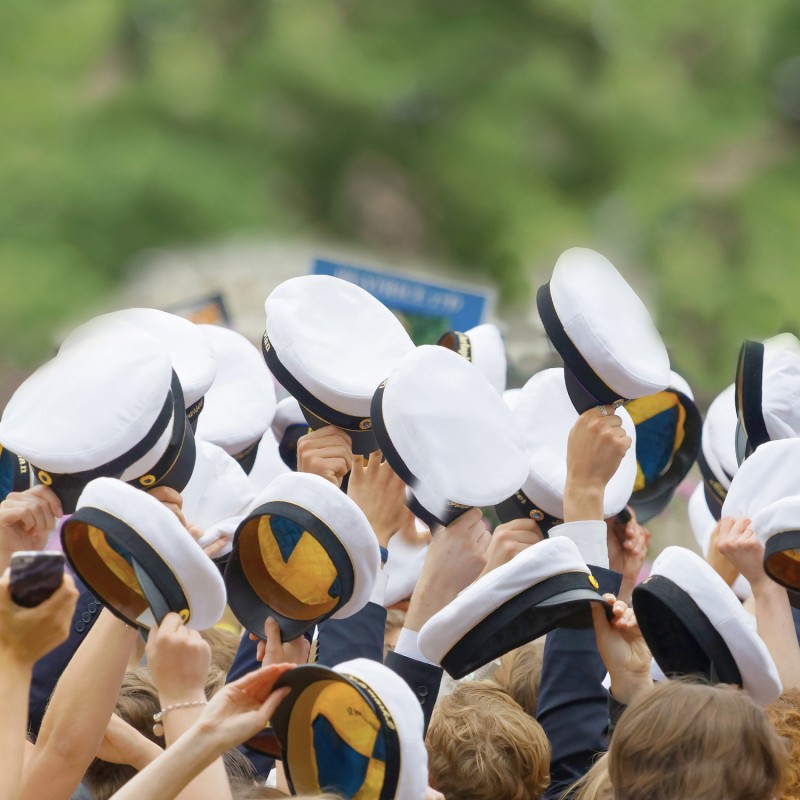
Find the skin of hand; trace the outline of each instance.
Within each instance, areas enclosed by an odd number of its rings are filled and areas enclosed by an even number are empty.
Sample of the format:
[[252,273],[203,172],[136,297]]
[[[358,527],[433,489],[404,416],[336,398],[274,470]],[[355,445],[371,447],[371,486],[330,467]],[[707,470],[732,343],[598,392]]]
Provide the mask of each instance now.
[[57,521],[63,514],[61,504],[54,492],[43,484],[21,492],[11,492],[0,504],[0,573],[8,567],[12,553],[19,551],[39,551],[45,548],[50,534],[56,526]]
[[579,416],[569,435],[567,458],[567,476],[564,501],[565,521],[603,520],[603,500],[606,485],[616,472],[632,441],[623,428],[621,418],[615,414],[613,406],[605,406],[606,417],[597,406]]
[[729,586],[732,586],[739,574],[737,567],[733,565],[729,559],[719,550],[718,544],[722,521],[720,520],[711,535],[708,551],[707,561]]
[[520,518],[497,526],[492,535],[486,553],[486,565],[482,572],[481,577],[501,566],[532,545],[542,541],[544,537],[538,525],[534,520],[527,518]]
[[455,598],[458,593],[477,578],[486,566],[487,550],[491,541],[491,536],[484,523],[480,509],[472,508],[444,529],[440,528],[434,536],[429,549],[407,613],[404,627],[412,631],[419,631],[424,623]]
[[333,426],[327,426],[306,434],[299,439],[297,447],[298,464],[297,471],[319,475],[340,487],[344,476],[351,470],[353,459],[351,440],[348,434],[342,430]]
[[632,592],[647,556],[651,535],[648,529],[638,523],[635,513],[632,508],[628,507],[631,518],[627,523],[620,524],[615,517],[607,519],[609,563],[611,569],[621,573],[623,578],[618,597],[630,605]]
[[291,663],[297,665],[308,663],[311,644],[303,635],[282,644],[279,626],[272,617],[267,617],[264,628],[266,640],[262,640],[252,634],[249,635],[251,640],[258,640],[257,653],[257,660],[265,666],[280,663]]
[[613,618],[609,621],[603,608],[597,603],[592,603],[592,613],[598,649],[611,678],[611,693],[619,702],[627,705],[639,694],[652,688],[652,679],[650,674],[651,654],[639,628],[632,608],[611,594],[605,594],[603,598],[612,605]]
[[160,626],[153,626],[150,631],[145,652],[150,669],[163,707],[172,704],[205,699],[205,685],[211,662],[211,649],[198,632],[185,626],[177,613],[170,613],[165,617]]
[[32,668],[36,661],[67,640],[79,594],[71,576],[65,574],[61,585],[54,594],[36,607],[24,608],[16,605],[11,598],[9,587],[10,575],[7,570],[0,580],[0,652],[4,661],[13,661],[17,664]]
[[353,457],[351,474],[348,485],[348,494],[359,506],[369,521],[381,546],[387,547],[390,539],[406,523],[409,516],[413,517],[405,503],[405,485],[386,461],[382,461],[381,453],[377,451],[370,454],[368,459],[357,455]]
[[755,589],[762,581],[770,581],[763,567],[764,548],[750,527],[750,520],[746,518],[735,519],[730,517],[722,517],[717,528],[716,548],[723,557],[729,561],[731,565],[749,581],[755,594]]
[[138,731],[116,714],[113,714],[96,757],[110,763],[134,766],[136,770],[141,770],[163,753],[161,748]]
[[226,686],[216,694],[204,709],[196,725],[198,733],[211,736],[222,752],[239,745],[266,727],[274,711],[289,691],[287,687],[273,692],[273,685],[281,675],[292,669],[295,665],[287,663],[267,665]]

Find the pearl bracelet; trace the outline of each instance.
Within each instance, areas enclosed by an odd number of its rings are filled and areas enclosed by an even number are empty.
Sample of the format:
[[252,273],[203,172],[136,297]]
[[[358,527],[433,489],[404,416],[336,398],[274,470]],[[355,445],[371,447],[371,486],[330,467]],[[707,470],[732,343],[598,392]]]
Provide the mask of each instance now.
[[153,730],[154,735],[159,736],[163,736],[164,732],[162,722],[165,717],[170,711],[194,707],[201,707],[207,705],[207,700],[200,700],[196,701],[190,701],[168,705],[152,716],[154,723]]

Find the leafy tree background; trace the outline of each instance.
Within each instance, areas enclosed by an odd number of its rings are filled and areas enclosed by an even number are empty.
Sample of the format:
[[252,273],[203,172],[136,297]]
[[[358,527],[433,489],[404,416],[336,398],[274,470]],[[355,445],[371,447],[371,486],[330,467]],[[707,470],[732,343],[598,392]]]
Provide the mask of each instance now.
[[405,0],[399,3],[350,0],[6,0],[0,6],[0,359],[24,364],[47,353],[52,328],[72,309],[114,288],[137,253],[148,247],[212,242],[232,234],[320,235],[447,263],[497,284],[507,308],[530,302],[532,281],[545,275],[562,249],[580,243],[595,246],[652,286],[660,326],[681,369],[707,392],[730,379],[740,339],[794,328],[798,319],[800,227],[800,6],[791,0],[636,3],[628,0]]

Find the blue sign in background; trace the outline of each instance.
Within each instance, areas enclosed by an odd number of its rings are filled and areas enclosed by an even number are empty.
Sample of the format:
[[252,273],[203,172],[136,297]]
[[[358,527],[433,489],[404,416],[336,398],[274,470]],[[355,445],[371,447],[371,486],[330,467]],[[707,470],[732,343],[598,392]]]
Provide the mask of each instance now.
[[312,268],[313,274],[330,275],[356,284],[377,298],[388,307],[401,312],[449,319],[452,330],[464,331],[479,324],[484,320],[491,292],[470,291],[455,287],[416,280],[393,274],[321,259],[316,259]]

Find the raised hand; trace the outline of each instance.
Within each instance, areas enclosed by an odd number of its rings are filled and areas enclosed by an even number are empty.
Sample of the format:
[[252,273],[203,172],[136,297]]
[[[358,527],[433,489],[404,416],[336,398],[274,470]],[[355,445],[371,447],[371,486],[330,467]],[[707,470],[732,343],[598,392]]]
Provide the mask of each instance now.
[[527,518],[521,518],[497,526],[492,535],[486,553],[486,565],[480,576],[486,574],[508,562],[515,556],[531,546],[543,540],[544,537],[538,525],[534,520]]
[[50,534],[56,526],[56,522],[63,514],[61,504],[54,492],[43,484],[21,492],[11,492],[0,504],[0,572],[4,571],[9,564],[11,555],[15,552],[24,550],[39,551],[44,549]]
[[607,520],[607,538],[609,557],[609,565],[611,569],[621,573],[623,577],[618,597],[626,603],[631,603],[632,592],[636,585],[637,580],[646,559],[651,537],[650,531],[638,523],[635,513],[632,508],[628,507],[630,518],[626,523],[620,523],[616,517]]
[[366,459],[362,456],[353,456],[352,469],[348,485],[348,494],[360,507],[369,521],[381,546],[386,548],[390,539],[412,515],[405,504],[405,485],[386,461],[382,461],[381,452],[375,451]]
[[340,429],[333,426],[326,426],[302,436],[298,441],[297,448],[298,464],[297,471],[317,474],[340,487],[344,476],[351,470],[353,458],[350,436]]
[[310,648],[310,642],[303,635],[286,642],[281,642],[280,628],[277,623],[272,617],[267,617],[264,628],[266,640],[262,640],[250,633],[250,640],[258,640],[257,651],[257,660],[265,666],[280,663],[291,663],[297,665],[308,663]]
[[742,574],[750,583],[752,588],[764,580],[769,580],[763,567],[764,547],[750,527],[750,520],[746,518],[735,519],[730,517],[723,517],[720,521],[716,538],[716,546],[720,554],[726,558],[738,572]]

